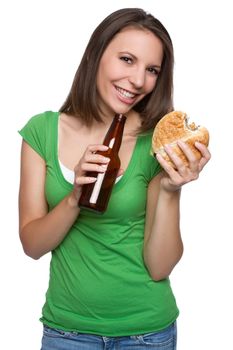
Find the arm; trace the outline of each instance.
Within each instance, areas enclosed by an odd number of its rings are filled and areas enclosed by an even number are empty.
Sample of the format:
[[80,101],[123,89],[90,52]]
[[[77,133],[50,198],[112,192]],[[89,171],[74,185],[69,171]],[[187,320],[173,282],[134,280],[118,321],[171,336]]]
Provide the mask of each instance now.
[[77,205],[81,192],[82,185],[88,183],[94,182],[96,179],[85,176],[86,170],[99,171],[104,171],[95,162],[103,163],[107,161],[92,153],[98,150],[106,150],[105,146],[99,145],[89,146],[75,169],[75,182],[73,191],[66,197],[54,208],[49,213],[44,192],[46,171],[45,161],[23,140],[21,156],[21,175],[19,197],[19,225],[20,237],[25,253],[34,259],[38,259],[48,252],[56,248],[63,240],[79,214],[80,210]]
[[180,259],[183,252],[183,245],[181,237],[179,223],[180,215],[179,210],[180,194],[180,190],[172,192],[168,192],[161,187],[161,180],[164,174],[158,174],[150,183],[148,189],[147,208],[144,243],[144,260],[147,267],[152,278],[157,281],[166,278]]
[[56,248],[66,235],[76,218],[79,212],[78,208],[71,196],[65,198],[50,212],[48,212],[47,203],[45,198],[44,191],[46,168],[45,161],[23,140],[21,156],[21,175],[19,197],[19,225],[20,237],[25,253],[36,260],[48,252]]
[[180,218],[179,207],[181,187],[185,184],[198,178],[200,172],[203,168],[210,158],[210,153],[204,145],[197,143],[196,146],[202,154],[201,160],[197,161],[195,157],[187,145],[183,143],[179,143],[180,147],[185,154],[189,161],[189,167],[186,167],[181,160],[172,150],[168,145],[166,148],[166,152],[176,166],[176,169],[172,168],[159,154],[157,158],[159,162],[165,171],[154,178],[149,184],[148,191],[144,246],[144,261],[152,278],[157,281],[168,277],[174,267],[181,258],[183,251],[183,245],[181,237],[179,224]]

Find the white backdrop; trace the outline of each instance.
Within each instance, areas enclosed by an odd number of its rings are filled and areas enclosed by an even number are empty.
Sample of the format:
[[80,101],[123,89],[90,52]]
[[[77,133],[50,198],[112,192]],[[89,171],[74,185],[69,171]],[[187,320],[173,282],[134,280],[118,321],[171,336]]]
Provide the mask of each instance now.
[[175,108],[187,112],[194,121],[208,127],[211,136],[210,147],[212,159],[197,181],[185,186],[182,197],[182,218],[181,222],[185,249],[183,258],[172,274],[171,281],[180,311],[178,322],[178,350],[229,349],[231,343],[233,302],[232,270],[233,266],[231,237],[233,233],[232,216],[232,158],[231,153],[232,115],[231,101],[233,75],[232,64],[233,60],[232,35],[233,26],[229,0],[213,1],[195,0],[191,1],[179,0],[144,0],[132,1],[128,0],[81,2],[73,0],[9,0],[1,3],[0,9],[1,60],[0,71],[1,105],[2,105],[0,146],[1,158],[1,252],[0,256],[1,278],[1,328],[2,340],[8,341],[5,349],[35,350],[40,348],[40,343],[42,327],[38,319],[40,315],[48,280],[49,254],[35,262],[24,255],[18,237],[17,201],[19,178],[19,160],[21,139],[17,132],[32,115],[47,110],[58,110],[67,94],[80,59],[90,35],[98,23],[111,12],[122,7],[141,7],[150,12],[161,20],[170,32],[175,47]]

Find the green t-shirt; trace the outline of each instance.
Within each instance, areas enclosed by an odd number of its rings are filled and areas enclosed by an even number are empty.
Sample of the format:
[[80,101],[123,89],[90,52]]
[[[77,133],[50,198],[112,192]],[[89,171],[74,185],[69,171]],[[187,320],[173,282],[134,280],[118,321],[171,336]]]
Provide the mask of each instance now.
[[[82,210],[62,243],[53,251],[50,266],[50,279],[42,314],[41,321],[48,326],[68,331],[97,334],[104,336],[122,336],[140,334],[157,331],[166,327],[174,321],[179,314],[168,278],[158,282],[153,281],[148,272],[143,260],[143,243],[147,190],[149,182],[160,170],[159,163],[150,155],[151,140],[152,134],[145,136],[139,136],[129,164],[122,177],[114,186],[107,211],[101,215],[86,210]],[[46,112],[32,117],[20,133],[27,143],[45,160],[47,169],[45,188],[46,196],[50,210],[60,202],[72,189],[72,184],[66,181],[60,169],[58,157],[58,128],[59,112]]]

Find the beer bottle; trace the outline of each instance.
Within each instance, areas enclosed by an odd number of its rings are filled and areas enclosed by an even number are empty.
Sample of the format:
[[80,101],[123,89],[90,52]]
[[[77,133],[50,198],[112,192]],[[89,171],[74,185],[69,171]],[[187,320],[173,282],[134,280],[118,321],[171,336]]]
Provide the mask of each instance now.
[[94,183],[83,185],[82,193],[79,202],[79,207],[92,210],[101,213],[105,212],[109,201],[110,197],[117,175],[118,171],[120,167],[120,161],[118,153],[121,145],[126,117],[121,114],[116,114],[108,131],[104,139],[103,144],[109,147],[107,151],[97,151],[96,153],[104,156],[110,158],[110,160],[107,166],[107,170],[103,173],[87,172],[87,176],[95,177],[97,176],[96,182]]

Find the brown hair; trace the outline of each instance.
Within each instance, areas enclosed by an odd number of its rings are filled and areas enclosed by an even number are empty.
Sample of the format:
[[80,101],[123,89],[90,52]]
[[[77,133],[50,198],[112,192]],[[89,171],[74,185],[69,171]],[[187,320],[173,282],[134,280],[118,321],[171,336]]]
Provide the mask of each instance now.
[[60,109],[60,112],[64,112],[70,115],[81,117],[88,126],[93,120],[102,121],[99,111],[96,84],[96,78],[100,60],[106,48],[115,35],[125,27],[130,26],[151,31],[161,40],[164,52],[161,70],[158,77],[154,90],[136,105],[134,106],[134,110],[140,113],[142,124],[139,132],[141,133],[149,130],[153,128],[161,117],[173,109],[173,68],[174,62],[172,41],[167,31],[160,21],[140,8],[125,8],[114,12],[104,19],[95,30],[92,35],[87,46],[77,71],[69,94],[65,102]]

